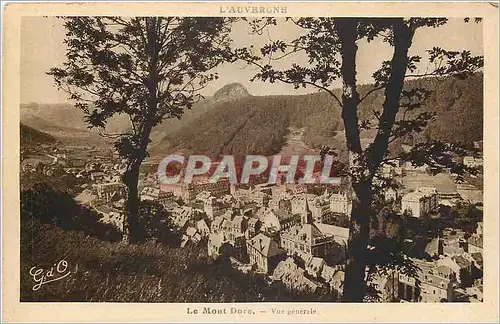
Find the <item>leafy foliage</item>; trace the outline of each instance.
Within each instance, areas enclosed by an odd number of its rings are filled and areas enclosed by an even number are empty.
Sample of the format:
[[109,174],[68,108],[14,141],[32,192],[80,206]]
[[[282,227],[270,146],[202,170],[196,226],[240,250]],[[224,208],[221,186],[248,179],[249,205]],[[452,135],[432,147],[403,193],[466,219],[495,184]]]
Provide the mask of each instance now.
[[[22,172],[20,176],[20,184],[22,190],[30,190],[33,188],[44,186],[69,194],[74,194],[77,189],[76,185],[77,185],[79,181],[74,174],[64,172],[63,166],[57,164],[55,165],[45,164],[41,162],[37,164],[35,171]],[[51,174],[49,177],[44,171],[50,170]]]
[[143,243],[148,240],[153,240],[161,243],[165,245],[178,246],[181,238],[181,233],[177,230],[172,221],[170,213],[159,203],[147,200],[145,201],[141,201],[139,208],[139,226],[141,233],[139,241]]
[[153,127],[162,123],[164,119],[180,118],[185,110],[191,108],[200,98],[199,91],[210,81],[218,77],[215,73],[208,72],[227,58],[229,23],[229,18],[156,17],[66,17],[65,21],[66,35],[64,42],[67,48],[66,59],[62,67],[54,67],[47,73],[53,76],[57,86],[68,93],[70,99],[76,102],[75,106],[85,112],[85,119],[90,128],[105,129],[107,123],[111,118],[122,114],[128,116],[131,130],[115,134],[105,134],[115,139],[115,147],[118,152],[127,162],[127,169],[122,179],[128,188],[127,206],[127,221],[125,225],[126,239],[133,244],[137,239],[137,221],[138,197],[137,193],[138,175],[141,163],[148,156],[147,149]]
[[477,223],[483,221],[483,211],[475,204],[468,202],[458,202],[455,206],[451,207],[442,207],[447,209],[442,211],[440,218],[435,221],[435,225],[437,232],[445,228],[452,228],[464,230],[467,233],[474,233],[476,230]]
[[[58,86],[68,92],[70,96],[85,113],[89,127],[103,128],[110,117],[119,114],[127,114],[130,118],[132,133],[119,135],[117,144],[123,157],[134,157],[145,152],[137,152],[141,139],[141,133],[147,126],[152,127],[162,122],[164,118],[179,118],[184,110],[190,108],[201,97],[196,93],[207,82],[214,79],[217,75],[204,73],[220,63],[223,46],[227,45],[225,19],[183,18],[174,17],[160,18],[79,17],[66,19],[65,26],[67,30],[65,44],[69,47],[66,54],[67,60],[63,68],[54,68],[48,73],[54,77]],[[151,99],[151,87],[156,91]],[[151,106],[153,98],[156,104]]]
[[[67,193],[56,189],[50,185],[45,183],[37,183],[32,188],[21,191],[21,201],[20,205],[21,211],[21,227],[23,230],[35,221],[44,224],[48,224],[66,230],[73,230],[82,231],[84,235],[89,235],[97,237],[103,240],[108,240],[115,241],[121,239],[121,235],[116,228],[111,225],[100,222],[100,216],[94,211],[86,207],[77,204],[71,196]],[[27,235],[34,233],[26,233]]]
[[[422,88],[404,89],[405,78],[414,77],[451,75],[460,79],[472,75],[484,66],[483,56],[472,56],[469,51],[449,51],[436,47],[428,50],[430,65],[434,65],[429,72],[419,73],[417,67],[422,58],[408,54],[415,34],[422,27],[436,28],[448,23],[446,18],[369,18],[343,17],[339,18],[289,18],[293,23],[304,30],[304,34],[289,42],[273,41],[261,48],[262,57],[256,56],[247,48],[238,49],[234,54],[238,58],[258,68],[254,79],[272,83],[278,81],[293,84],[296,88],[310,86],[328,93],[340,106],[349,159],[348,171],[353,193],[353,206],[351,214],[344,296],[347,301],[363,301],[366,291],[364,277],[366,266],[371,266],[367,249],[369,238],[369,226],[374,214],[372,204],[374,196],[372,184],[383,164],[389,160],[398,159],[418,164],[431,163],[434,173],[450,168],[461,177],[467,170],[461,166],[456,167],[453,159],[447,157],[449,151],[466,150],[455,143],[448,145],[434,140],[414,145],[410,154],[390,154],[389,144],[418,132],[422,132],[434,118],[434,114],[427,112],[418,112],[410,117],[407,113],[421,108],[429,92]],[[356,80],[357,70],[356,62],[358,47],[363,41],[370,42],[378,38],[393,48],[392,59],[381,62],[381,66],[373,75],[375,87],[362,96]],[[360,104],[378,90],[383,90],[383,100],[380,108],[373,111],[373,117],[367,119],[360,116]],[[296,64],[284,69],[277,69],[269,62],[299,52],[308,56],[308,62],[300,66]],[[250,25],[256,33],[277,22],[272,18],[253,21]],[[364,148],[361,142],[361,131],[373,130],[375,135],[372,141]],[[343,82],[340,96],[330,88],[335,80]],[[398,258],[398,253],[392,256],[396,262],[404,263],[405,258]]]

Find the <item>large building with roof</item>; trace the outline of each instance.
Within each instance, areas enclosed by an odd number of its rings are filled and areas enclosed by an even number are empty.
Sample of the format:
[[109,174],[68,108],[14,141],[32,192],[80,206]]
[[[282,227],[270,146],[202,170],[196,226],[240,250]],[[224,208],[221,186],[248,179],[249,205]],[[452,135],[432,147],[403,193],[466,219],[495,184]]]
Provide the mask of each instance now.
[[432,190],[426,187],[427,188],[420,188],[418,191],[410,192],[403,196],[401,204],[401,208],[403,212],[408,212],[411,216],[416,217],[420,217],[436,210],[438,206],[438,195],[436,189]]
[[199,177],[193,178],[193,182],[187,184],[183,182],[172,184],[161,184],[161,191],[172,192],[176,197],[180,197],[184,200],[189,201],[196,199],[197,195],[205,191],[216,197],[221,197],[225,195],[230,194],[230,183],[225,179],[221,180],[217,182],[210,182],[209,177]]
[[347,193],[335,193],[330,195],[329,200],[330,198],[330,208],[331,212],[336,213],[350,215],[350,214],[352,210],[352,201],[350,197],[349,197]]
[[427,262],[413,258],[413,263],[418,269],[416,274],[412,276],[401,272],[398,275],[399,284],[398,285],[398,298],[403,301],[418,302],[449,302],[453,301],[453,283],[455,278],[453,272],[449,271],[433,262]]
[[313,222],[312,214],[306,201],[306,213],[302,216],[301,224],[293,226],[290,230],[286,231],[281,234],[281,247],[285,249],[290,255],[296,255],[305,257],[310,256],[328,259],[332,258],[338,260],[344,257],[348,235],[348,229],[330,225]]
[[264,228],[268,230],[281,231],[285,231],[289,229],[293,226],[300,223],[300,215],[288,213],[288,212],[280,210],[268,210],[260,215],[260,219],[262,223]]
[[280,261],[281,262],[287,258],[286,251],[280,248],[278,243],[274,241],[269,237],[261,233],[251,239],[247,241],[247,251],[250,262],[250,264],[255,265],[257,269],[267,274],[272,273]]
[[168,192],[162,191],[158,188],[150,187],[144,187],[142,191],[141,192],[140,197],[141,201],[147,201],[145,200],[153,201],[157,202],[163,205],[167,204],[173,201],[174,201],[174,196],[172,192]]
[[103,199],[106,204],[113,201],[117,201],[120,199],[125,197],[126,192],[126,188],[124,184],[120,182],[109,182],[105,183],[100,183],[95,186],[98,198]]

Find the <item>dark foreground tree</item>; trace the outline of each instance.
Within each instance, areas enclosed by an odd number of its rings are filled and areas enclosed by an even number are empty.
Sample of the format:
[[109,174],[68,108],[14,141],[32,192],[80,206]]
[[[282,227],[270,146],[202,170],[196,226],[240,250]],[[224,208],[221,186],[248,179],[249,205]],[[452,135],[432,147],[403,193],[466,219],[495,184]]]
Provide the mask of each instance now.
[[[130,243],[136,243],[138,236],[138,209],[139,201],[137,188],[140,166],[146,157],[152,128],[168,118],[180,118],[185,109],[189,109],[200,98],[199,91],[210,81],[217,77],[211,70],[223,61],[229,43],[230,19],[224,18],[153,17],[123,18],[119,17],[75,17],[65,18],[66,37],[64,42],[67,47],[66,60],[61,67],[52,68],[48,74],[52,75],[57,86],[69,94],[69,99],[76,102],[76,107],[84,111],[90,128],[100,128],[103,135],[114,138],[117,151],[126,161],[127,168],[122,178],[129,191],[126,203],[126,224],[124,224],[124,240]],[[109,119],[118,115],[128,116],[131,126],[117,134],[106,134],[105,129]]]
[[[449,51],[436,47],[428,50],[429,69],[422,73],[417,70],[422,57],[409,54],[415,33],[421,29],[439,27],[447,23],[447,19],[402,18],[301,18],[288,20],[304,30],[303,35],[288,43],[278,39],[260,49],[261,55],[255,55],[253,49],[243,48],[237,50],[234,56],[260,68],[254,79],[273,83],[277,81],[293,84],[295,88],[312,86],[331,95],[340,107],[343,121],[349,159],[346,174],[350,180],[353,204],[349,227],[348,253],[343,298],[349,302],[359,302],[363,300],[366,290],[366,271],[369,257],[367,249],[371,221],[376,215],[373,204],[374,199],[391,179],[384,179],[379,171],[381,166],[396,161],[410,161],[416,166],[428,165],[431,171],[437,173],[445,168],[460,177],[466,171],[475,172],[452,159],[453,155],[465,155],[465,147],[456,143],[444,143],[430,139],[415,144],[409,152],[389,152],[390,144],[401,139],[406,139],[424,130],[434,115],[422,107],[429,94],[429,90],[417,87],[405,88],[405,78],[454,76],[461,78],[469,76],[483,66],[483,56],[472,56],[469,51]],[[392,47],[392,59],[382,62],[381,68],[373,73],[374,86],[364,94],[358,93],[356,60],[359,46],[378,38]],[[381,107],[373,107],[373,118],[364,120],[359,118],[359,107],[361,102],[376,91],[383,91],[385,99]],[[301,65],[295,63],[289,69],[277,70],[272,62],[299,52],[305,53],[309,61]],[[269,26],[279,24],[275,18],[250,20],[254,33],[260,33]],[[376,129],[376,136],[366,148],[362,148],[360,133],[368,129]],[[333,82],[340,79],[342,86],[341,92],[333,89]]]
[[144,243],[149,240],[154,240],[160,242],[165,245],[178,247],[181,241],[182,232],[176,228],[172,221],[171,214],[165,209],[163,205],[155,201],[145,200],[140,202],[138,215],[140,232],[139,235],[139,242]]

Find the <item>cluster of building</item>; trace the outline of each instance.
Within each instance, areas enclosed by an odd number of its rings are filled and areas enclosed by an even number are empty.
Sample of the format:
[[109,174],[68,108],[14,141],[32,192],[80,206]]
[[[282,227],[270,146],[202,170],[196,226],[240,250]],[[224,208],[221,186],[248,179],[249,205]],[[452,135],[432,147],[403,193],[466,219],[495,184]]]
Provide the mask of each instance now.
[[194,200],[199,193],[204,192],[209,192],[214,195],[217,196],[228,194],[230,193],[230,186],[228,181],[221,181],[213,183],[210,182],[208,177],[195,177],[193,182],[187,184],[181,181],[181,182],[173,184],[161,184],[161,191],[171,192],[175,197],[178,197],[185,201],[190,201]]
[[[181,245],[205,243],[208,255],[214,258],[221,256],[229,258],[235,266],[244,271],[252,270],[275,280],[280,280],[292,289],[299,289],[310,287],[325,288],[325,282],[328,287],[337,287],[336,294],[341,294],[340,274],[335,274],[345,261],[349,229],[334,225],[336,218],[350,214],[352,206],[349,195],[341,192],[331,193],[327,189],[320,196],[308,192],[308,188],[300,185],[269,185],[265,184],[245,185],[235,185],[222,181],[215,184],[198,180],[191,184],[163,185],[159,188],[155,187],[145,187],[141,192],[141,200],[154,200],[163,204],[170,211],[172,223],[183,232]],[[288,268],[292,261],[296,265]]]
[[[201,191],[193,200],[181,206],[174,203],[172,214],[175,224],[185,231],[183,244],[206,242],[208,255],[213,257],[226,256],[236,268],[246,272],[251,270],[262,274],[272,281],[279,281],[289,288],[309,293],[328,292],[334,298],[341,298],[345,276],[344,265],[347,255],[348,228],[333,225],[336,218],[350,213],[352,206],[348,193],[330,193],[327,189],[322,195],[313,195],[297,185],[272,186],[259,185],[248,188],[235,188],[228,185],[230,194],[218,192]],[[469,234],[449,229],[444,232],[444,236],[430,242],[427,247],[428,259],[411,259],[419,270],[414,275],[401,270],[381,271],[370,277],[368,284],[377,287],[376,301],[424,302],[482,301],[482,223],[478,223],[477,233]],[[402,209],[417,217],[437,209],[440,199],[439,192],[434,188],[422,187],[402,200]]]
[[483,293],[483,260],[482,243],[483,239],[482,228],[482,222],[478,222],[476,232],[471,234],[458,230],[448,229],[444,231],[443,236],[432,240],[426,247],[426,252],[432,258],[426,261],[417,259],[412,261],[420,270],[417,277],[419,282],[407,275],[400,274],[399,284],[401,288],[397,291],[404,292],[399,297],[405,301],[442,302],[458,301],[481,302]]
[[[289,288],[309,293],[326,292],[337,298],[342,297],[349,228],[338,226],[338,220],[349,216],[352,209],[351,195],[337,187],[326,189],[320,194],[303,185],[280,184],[276,185],[260,184],[235,185],[225,181],[212,183],[201,177],[189,184],[182,183],[160,186],[153,176],[141,177],[139,192],[141,201],[151,200],[162,204],[170,213],[171,221],[183,234],[181,247],[191,244],[204,244],[210,257],[226,257],[236,269],[247,272],[251,271],[259,273],[271,281],[279,281]],[[414,275],[401,270],[381,271],[369,277],[368,284],[377,287],[377,301],[439,302],[448,301],[482,301],[482,223],[478,223],[477,232],[472,234],[449,229],[442,236],[432,240],[426,247],[427,259],[412,259],[419,269]],[[124,218],[123,209],[126,189],[119,178],[124,169],[118,164],[105,166],[97,164],[87,164],[77,172],[88,179],[87,187],[75,199],[93,208],[102,216],[102,221],[113,224],[122,230]],[[386,200],[395,202],[396,209],[401,214],[419,218],[437,212],[439,205],[460,200],[460,195],[455,193],[441,193],[434,187],[420,187],[408,193],[401,189],[386,189],[384,196]],[[395,165],[382,168],[382,176],[398,180],[407,172],[422,172],[408,165]]]
[[79,203],[95,210],[101,216],[101,222],[112,224],[121,231],[123,231],[124,217],[123,209],[125,202],[127,192],[126,187],[122,181],[122,175],[125,169],[124,164],[117,161],[105,162],[98,160],[88,162],[78,167],[73,166],[67,171],[73,174],[83,183],[81,186],[82,191],[74,198]]
[[[393,208],[398,212],[417,218],[431,216],[437,213],[439,205],[451,207],[462,201],[469,201],[473,203],[477,203],[482,202],[482,191],[474,185],[465,181],[456,184],[456,191],[444,191],[440,192],[437,188],[433,187],[420,186],[411,191],[407,191],[402,180],[403,176],[410,175],[419,175],[426,174],[429,167],[425,165],[416,167],[409,162],[402,164],[396,162],[390,165],[384,165],[381,167],[380,174],[382,178],[389,179],[397,186],[388,187],[383,190],[383,198],[388,202],[393,202]],[[468,166],[473,167],[482,166],[482,159],[470,156],[463,157],[463,163]]]
[[463,159],[463,164],[468,167],[481,168],[483,165],[483,159],[482,157],[466,156]]
[[415,191],[413,191],[408,193],[403,196],[401,202],[401,210],[408,213],[414,217],[420,217],[436,211],[438,207],[438,192],[436,188],[428,187],[422,187]]
[[219,211],[220,215],[215,217],[211,223],[207,246],[209,255],[214,257],[225,255],[238,260],[237,265],[246,264],[255,271],[271,279],[280,281],[291,289],[312,293],[320,289],[327,289],[339,295],[341,291],[340,275],[335,273],[339,272],[345,261],[349,229],[323,222],[330,221],[338,215],[330,210],[330,205],[334,206],[337,211],[346,202],[339,195],[326,192],[320,196],[301,192],[294,194],[298,190],[289,187],[288,189],[272,191],[277,195],[268,196],[268,204],[263,206],[250,199],[250,205],[241,208],[236,212]]

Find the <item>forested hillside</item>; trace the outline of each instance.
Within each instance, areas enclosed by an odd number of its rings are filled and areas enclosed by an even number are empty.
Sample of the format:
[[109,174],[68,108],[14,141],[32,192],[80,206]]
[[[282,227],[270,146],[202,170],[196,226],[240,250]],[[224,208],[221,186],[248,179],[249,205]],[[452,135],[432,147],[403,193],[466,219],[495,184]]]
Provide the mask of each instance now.
[[45,144],[51,144],[56,142],[56,139],[52,136],[46,133],[37,130],[22,123],[20,125],[20,140],[21,146],[27,146]]
[[[339,105],[327,93],[315,93],[301,96],[247,96],[235,100],[215,103],[213,108],[181,123],[176,131],[166,131],[165,137],[158,142],[153,149],[153,154],[161,154],[181,150],[196,153],[227,154],[274,154],[280,151],[284,143],[289,127],[305,127],[303,142],[314,148],[326,144],[337,148],[342,151],[344,146],[343,124],[341,118]],[[435,112],[437,116],[436,120],[430,124],[422,136],[447,141],[471,142],[482,139],[483,109],[483,89],[482,72],[464,80],[453,78],[438,79],[432,78],[414,80],[406,82],[406,89],[421,87],[433,91],[425,106],[417,111],[426,110]],[[373,119],[373,110],[380,110],[384,99],[382,90],[371,94],[360,106],[360,119]],[[374,135],[374,129],[361,133],[363,142],[368,143]],[[359,88],[361,96],[373,87],[370,85],[364,85]],[[161,133],[161,125],[156,132]]]
[[[108,147],[112,144],[109,138],[105,137],[99,135],[99,130],[93,129],[88,129],[88,125],[85,120],[85,116],[84,112],[70,104],[55,104],[31,103],[20,105],[20,119],[22,124],[32,129],[46,133],[63,143],[78,145],[95,145]],[[185,112],[181,120],[177,119],[164,120],[163,124],[153,129],[151,136],[153,143],[161,140],[165,135],[175,131],[182,125],[190,122],[195,118],[209,110],[213,105],[210,99],[200,100],[191,110]],[[122,115],[111,119],[108,124],[105,132],[110,133],[119,133],[131,128],[129,119],[126,116]]]
[[[167,120],[153,129],[150,150],[153,156],[160,156],[175,151],[186,151],[190,153],[230,154],[256,154],[271,155],[279,152],[285,143],[289,127],[304,128],[303,142],[312,148],[327,145],[337,148],[341,156],[345,147],[344,143],[343,124],[338,103],[326,93],[315,93],[306,95],[262,96],[251,96],[241,84],[233,83],[225,86],[212,97],[201,101],[179,119]],[[421,136],[447,141],[471,142],[482,139],[483,111],[483,74],[479,73],[465,80],[450,77],[442,79],[432,78],[414,80],[406,82],[406,88],[422,87],[432,91],[424,109],[435,112],[437,117]],[[98,132],[88,129],[82,112],[68,104],[33,104],[21,105],[21,121],[24,125],[45,133],[62,142],[79,143],[110,146],[110,142],[99,136]],[[373,119],[373,110],[380,110],[384,99],[382,90],[373,93],[360,104],[360,119]],[[119,116],[108,124],[108,132],[120,132],[130,127],[128,119]],[[368,130],[361,133],[363,145],[369,143],[377,130]],[[371,84],[358,87],[361,96],[371,89]],[[340,89],[335,91],[340,96]]]

